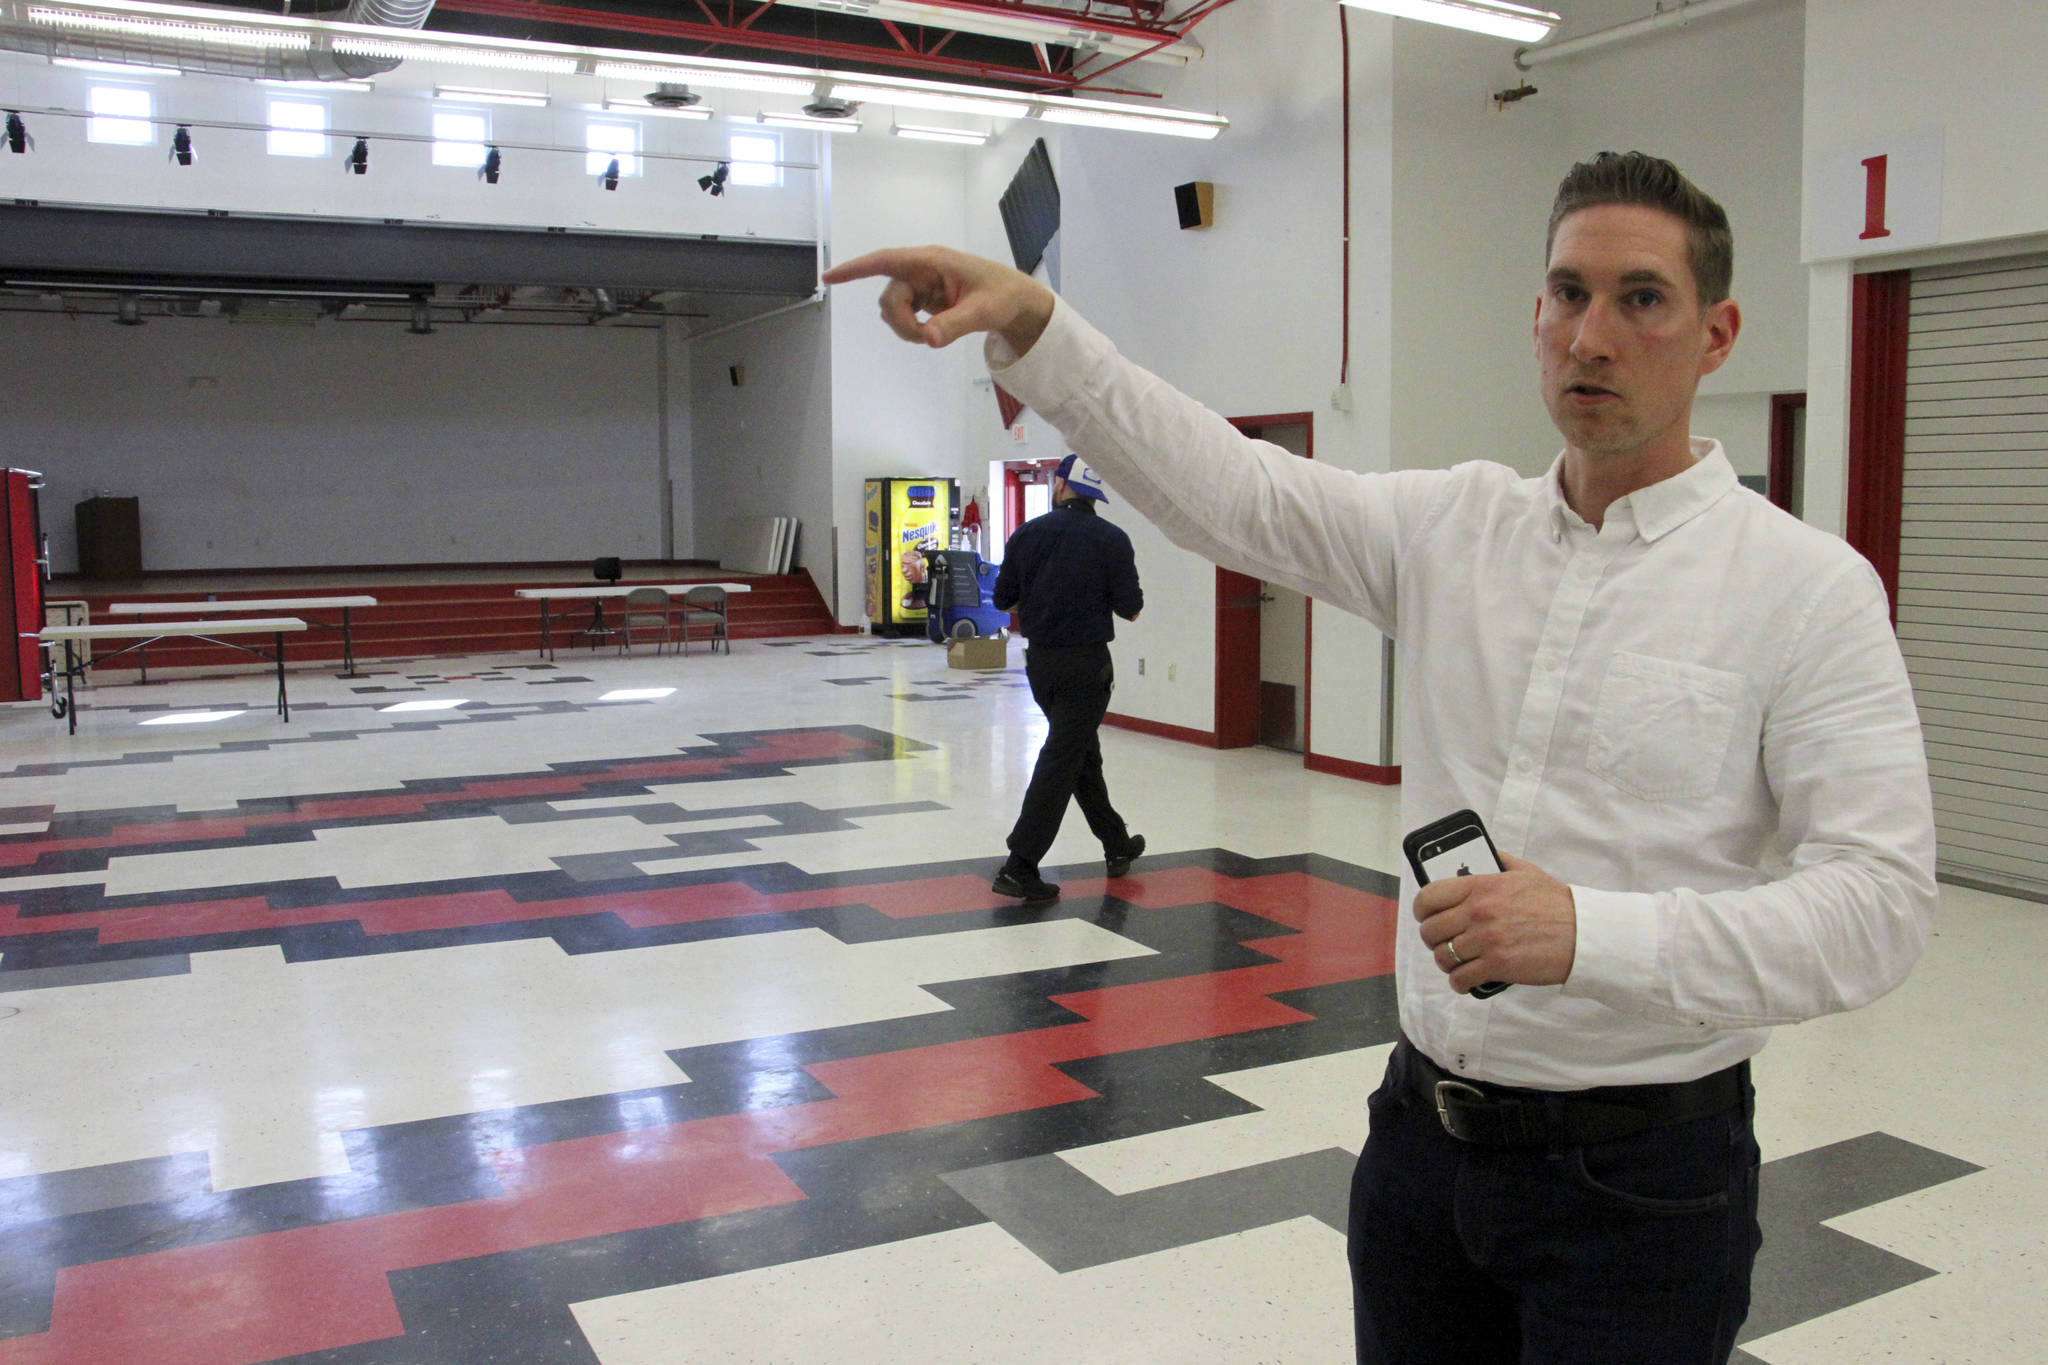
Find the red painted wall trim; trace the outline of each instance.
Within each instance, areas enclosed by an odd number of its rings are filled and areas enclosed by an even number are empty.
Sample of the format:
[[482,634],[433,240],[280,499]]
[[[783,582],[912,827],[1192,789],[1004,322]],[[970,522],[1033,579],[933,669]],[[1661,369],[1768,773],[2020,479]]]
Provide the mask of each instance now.
[[1852,286],[1849,390],[1846,540],[1873,564],[1885,586],[1896,619],[1902,498],[1907,344],[1909,329],[1910,275],[1906,270],[1856,275]]
[[1218,747],[1215,733],[1119,714],[1114,712],[1105,714],[1103,723],[1114,727],[1211,748]]
[[1307,754],[1304,766],[1311,770],[1381,785],[1399,785],[1401,781],[1401,769],[1398,765],[1390,766],[1368,764],[1316,754]]
[[1242,431],[1277,425],[1300,425],[1309,428],[1309,441],[1310,451],[1303,458],[1313,458],[1312,449],[1314,413],[1305,411],[1299,412],[1228,417],[1227,421]]

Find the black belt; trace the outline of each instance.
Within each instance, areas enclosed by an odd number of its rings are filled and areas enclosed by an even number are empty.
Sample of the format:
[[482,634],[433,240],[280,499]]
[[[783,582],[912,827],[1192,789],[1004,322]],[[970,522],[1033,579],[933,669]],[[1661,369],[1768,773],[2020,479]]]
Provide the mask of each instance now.
[[1445,1071],[1404,1038],[1396,1046],[1396,1062],[1408,1089],[1435,1109],[1446,1131],[1458,1140],[1480,1146],[1514,1148],[1588,1144],[1614,1140],[1656,1127],[1679,1124],[1724,1112],[1741,1104],[1747,1061],[1690,1082],[1613,1086],[1558,1092],[1516,1088],[1465,1079]]

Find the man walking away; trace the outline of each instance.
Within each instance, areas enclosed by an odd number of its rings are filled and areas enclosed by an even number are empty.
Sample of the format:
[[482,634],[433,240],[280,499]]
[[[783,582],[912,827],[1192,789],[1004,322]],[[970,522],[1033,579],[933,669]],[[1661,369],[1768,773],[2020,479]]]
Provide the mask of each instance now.
[[1109,643],[1114,637],[1113,615],[1134,621],[1144,603],[1130,540],[1120,528],[1096,515],[1096,504],[1107,500],[1099,475],[1071,453],[1059,463],[1052,486],[1053,510],[1024,524],[1009,540],[993,592],[994,607],[1018,612],[1027,643],[1026,670],[1032,693],[1050,726],[1008,843],[1009,857],[992,882],[994,892],[1038,904],[1058,898],[1059,887],[1042,879],[1038,865],[1056,836],[1070,798],[1077,800],[1092,832],[1103,845],[1110,877],[1122,877],[1146,846],[1143,836],[1131,836],[1106,791],[1098,732],[1114,685]]

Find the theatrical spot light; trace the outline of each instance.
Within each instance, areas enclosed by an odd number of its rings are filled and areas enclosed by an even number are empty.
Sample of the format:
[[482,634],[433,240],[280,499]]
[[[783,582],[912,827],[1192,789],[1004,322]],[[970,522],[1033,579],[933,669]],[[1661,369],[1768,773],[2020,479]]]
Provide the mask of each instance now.
[[502,154],[496,146],[490,146],[484,160],[477,170],[478,177],[486,183],[496,185],[499,181],[502,165]]
[[369,150],[366,138],[358,137],[344,160],[345,172],[360,176],[366,174],[369,161]]
[[25,153],[33,144],[33,139],[28,135],[25,123],[18,112],[10,110],[7,114],[5,125],[5,137],[8,150],[15,154]]
[[430,304],[424,296],[414,296],[411,301],[411,320],[407,329],[408,334],[417,335],[432,335],[436,329],[432,326]]
[[620,158],[615,157],[610,160],[602,177],[603,188],[609,191],[617,191],[621,174]]
[[712,173],[699,177],[698,182],[700,189],[715,197],[723,195],[730,172],[730,163],[721,161]]
[[170,159],[180,166],[189,167],[194,163],[194,146],[189,126],[178,125],[171,141]]
[[141,317],[139,299],[133,295],[124,295],[118,300],[116,320],[117,324],[126,327],[135,327],[145,325],[145,320]]

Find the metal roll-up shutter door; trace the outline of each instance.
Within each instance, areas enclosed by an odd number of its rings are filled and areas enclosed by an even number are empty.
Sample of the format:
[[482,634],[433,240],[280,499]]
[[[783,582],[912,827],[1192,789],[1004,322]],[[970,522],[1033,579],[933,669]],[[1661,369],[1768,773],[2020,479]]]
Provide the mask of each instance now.
[[1944,878],[2048,900],[2048,255],[1916,270],[1912,278],[1898,612],[1899,636],[1918,699],[1928,750]]

